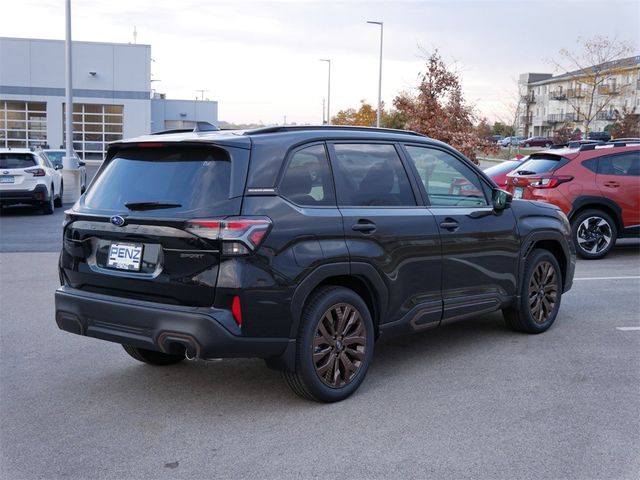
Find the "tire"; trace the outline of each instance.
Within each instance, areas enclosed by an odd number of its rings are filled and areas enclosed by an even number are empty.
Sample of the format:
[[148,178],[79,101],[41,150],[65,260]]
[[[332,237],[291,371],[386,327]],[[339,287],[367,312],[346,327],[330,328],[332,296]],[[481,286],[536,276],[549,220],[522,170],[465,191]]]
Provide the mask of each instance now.
[[55,205],[54,206],[55,198],[54,200],[55,195],[53,187],[53,185],[51,185],[51,190],[49,194],[49,199],[47,203],[43,204],[42,209],[44,214],[49,215],[54,213]]
[[290,388],[298,395],[303,398],[320,402],[336,402],[346,399],[358,388],[364,379],[372,360],[374,343],[374,333],[371,315],[364,301],[354,291],[341,287],[325,287],[312,294],[303,311],[297,342],[295,368],[294,372],[283,372],[283,378]]
[[554,322],[560,307],[563,283],[561,270],[557,261],[553,254],[547,250],[541,249],[535,249],[530,255],[526,261],[524,273],[520,287],[520,297],[518,305],[503,310],[503,316],[508,327],[516,331],[525,333],[538,334],[548,330]]
[[545,148],[549,148],[551,145],[551,143],[546,143],[545,146]]
[[167,354],[162,352],[149,350],[126,345],[122,345],[123,349],[133,358],[141,362],[157,366],[163,366],[172,365],[181,362],[185,357],[183,356]]
[[56,198],[54,202],[54,206],[58,208],[61,207],[62,207],[63,189],[64,187],[62,182],[61,181],[60,191],[58,197]]
[[617,236],[617,228],[615,223],[611,216],[601,210],[593,209],[582,211],[571,220],[572,232],[572,239],[576,248],[576,251],[579,256],[586,259],[600,259],[607,255],[614,246]]

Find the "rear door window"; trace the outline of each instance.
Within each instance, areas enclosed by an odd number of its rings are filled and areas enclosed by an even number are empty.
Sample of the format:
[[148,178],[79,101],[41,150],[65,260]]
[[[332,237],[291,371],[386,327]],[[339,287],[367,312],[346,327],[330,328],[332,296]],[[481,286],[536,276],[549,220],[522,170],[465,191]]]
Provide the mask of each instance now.
[[5,169],[18,169],[31,167],[37,165],[36,159],[33,154],[27,153],[0,153],[0,168]]
[[231,174],[231,161],[226,151],[220,148],[148,148],[126,149],[117,153],[95,180],[85,195],[84,203],[87,208],[106,212],[125,212],[130,211],[137,216],[204,217],[209,216],[238,214],[236,203],[229,198]]
[[599,161],[598,173],[604,175],[631,176],[640,176],[640,151],[633,151],[620,154],[601,157]]
[[333,168],[339,206],[416,206],[416,201],[407,174],[394,145],[388,144],[335,144],[334,149],[336,157]]

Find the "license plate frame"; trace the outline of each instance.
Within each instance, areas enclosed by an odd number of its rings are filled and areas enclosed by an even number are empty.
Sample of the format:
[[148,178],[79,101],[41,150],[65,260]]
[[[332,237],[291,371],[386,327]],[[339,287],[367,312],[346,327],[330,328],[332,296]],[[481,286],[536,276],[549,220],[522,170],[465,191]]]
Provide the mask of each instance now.
[[109,246],[106,267],[119,271],[138,272],[141,270],[144,249],[144,245],[142,244],[123,242],[112,242]]
[[523,196],[523,187],[516,187],[514,188],[513,197],[515,199],[521,199]]
[[15,182],[15,176],[11,175],[3,175],[1,176],[0,177],[0,184],[14,184]]

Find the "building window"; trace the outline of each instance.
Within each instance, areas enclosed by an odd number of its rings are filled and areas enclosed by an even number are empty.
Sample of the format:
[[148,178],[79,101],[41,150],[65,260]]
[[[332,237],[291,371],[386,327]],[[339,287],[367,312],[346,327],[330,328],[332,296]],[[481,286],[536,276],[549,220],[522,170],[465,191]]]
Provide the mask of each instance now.
[[[123,105],[79,104],[73,103],[73,148],[82,159],[92,159],[103,160],[108,143],[123,139]],[[64,134],[63,141],[66,148],[66,112],[63,103],[63,130]]]
[[46,121],[46,102],[40,102],[6,101],[0,99],[0,147],[26,148],[28,147],[45,146],[47,142]]

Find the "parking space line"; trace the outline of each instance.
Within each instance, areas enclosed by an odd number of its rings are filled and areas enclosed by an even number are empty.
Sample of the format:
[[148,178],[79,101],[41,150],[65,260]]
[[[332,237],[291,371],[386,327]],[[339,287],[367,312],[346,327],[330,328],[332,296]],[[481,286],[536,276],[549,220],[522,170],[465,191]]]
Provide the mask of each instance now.
[[574,278],[574,281],[587,280],[615,280],[636,279],[640,279],[640,276],[617,276],[615,277],[588,277]]
[[621,331],[640,331],[640,326],[636,327],[617,327],[615,328]]

